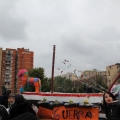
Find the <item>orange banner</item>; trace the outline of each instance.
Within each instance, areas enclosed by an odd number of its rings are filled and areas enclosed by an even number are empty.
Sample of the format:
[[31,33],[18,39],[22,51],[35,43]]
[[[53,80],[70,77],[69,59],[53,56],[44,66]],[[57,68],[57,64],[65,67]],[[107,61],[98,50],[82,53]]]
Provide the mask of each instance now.
[[44,107],[39,106],[39,107],[38,111],[37,116],[39,116],[39,118],[40,118],[43,119],[41,118],[46,119],[52,119],[53,117],[52,118],[53,114],[53,110],[48,109]]
[[54,120],[98,120],[99,112],[97,108],[83,107],[69,107],[62,106],[58,107],[54,107],[53,112],[53,116]]

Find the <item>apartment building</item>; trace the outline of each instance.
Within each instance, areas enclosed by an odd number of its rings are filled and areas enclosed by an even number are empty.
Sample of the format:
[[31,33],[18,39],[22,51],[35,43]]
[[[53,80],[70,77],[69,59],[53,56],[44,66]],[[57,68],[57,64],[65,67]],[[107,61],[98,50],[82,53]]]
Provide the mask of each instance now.
[[89,70],[83,71],[83,73],[82,74],[86,76],[92,76],[90,77],[98,75],[102,76],[106,76],[106,71],[96,70],[98,69],[92,69],[94,70]]
[[[30,52],[29,49],[19,48],[17,50],[17,61],[16,59],[17,63],[17,64],[16,68],[17,66],[16,72],[18,73],[20,69],[25,68],[23,69],[29,70],[33,68],[33,58],[34,54],[31,50]],[[16,82],[17,83],[18,91],[21,86],[21,80],[19,77]]]
[[[96,70],[98,69],[94,69],[92,70],[87,70],[82,72],[81,74],[83,77],[82,78],[89,79],[91,77],[95,80],[97,80],[98,77],[100,77],[103,83],[104,82],[106,85],[107,83],[106,71]],[[80,78],[81,80],[81,77],[79,77]]]
[[99,75],[105,78],[106,80],[106,71],[102,71],[94,69],[92,70],[80,71],[80,76],[76,76],[78,75],[75,73],[67,72],[69,73],[63,74],[61,76],[66,78],[67,79],[71,79],[73,81],[80,79],[81,79],[81,75],[85,76],[83,77],[89,77],[87,78],[92,77],[97,77],[95,76]]
[[[107,86],[110,86],[112,83],[116,78],[120,72],[120,63],[115,63],[117,64],[111,65],[106,67],[106,71],[101,71],[96,69],[83,71],[80,72],[80,76],[76,77],[78,76],[74,73],[71,73],[69,72],[65,74],[62,75],[62,77],[66,77],[67,79],[71,79],[73,81],[77,80],[81,78],[81,75],[85,76],[86,78],[89,77],[87,78],[92,77],[96,77],[97,75],[102,76],[103,80]],[[120,78],[119,81],[120,83]]]
[[[2,48],[0,48],[0,78],[1,78],[1,66],[3,66],[1,65],[2,64]],[[2,82],[1,80],[0,82]],[[1,83],[0,84],[1,84]]]
[[112,83],[120,72],[120,63],[116,63],[116,64],[108,66],[106,68],[107,82],[107,84],[108,86],[112,84]]
[[78,80],[77,75],[78,74],[74,73],[69,72],[65,74],[63,74],[60,76],[67,78],[65,79],[69,79],[73,81]]
[[17,77],[17,74],[21,68],[22,70],[23,68],[28,70],[33,68],[33,58],[34,54],[31,50],[30,52],[29,49],[19,48],[16,49],[6,48],[6,50],[3,50],[1,47],[0,49],[0,89],[3,85],[4,86],[8,89],[9,89],[13,92],[19,92],[19,91],[21,84],[21,79]]

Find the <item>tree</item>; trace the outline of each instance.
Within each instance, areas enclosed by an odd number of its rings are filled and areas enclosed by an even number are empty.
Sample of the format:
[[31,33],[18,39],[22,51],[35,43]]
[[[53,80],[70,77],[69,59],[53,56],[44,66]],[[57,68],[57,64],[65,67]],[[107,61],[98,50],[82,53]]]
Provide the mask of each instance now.
[[54,91],[57,92],[61,92],[68,93],[72,92],[72,81],[70,79],[66,79],[65,77],[58,76],[54,78]]
[[28,71],[29,76],[32,77],[40,78],[43,83],[44,76],[45,78],[44,69],[40,67],[38,68],[34,68]]
[[[106,78],[102,76],[98,75],[97,74],[95,82],[99,85],[97,85],[95,86],[101,90],[105,90],[101,88],[98,86],[104,87],[102,88],[108,89],[107,84],[106,85],[105,80]],[[94,90],[94,92],[101,92],[98,90]]]
[[51,88],[51,84],[50,81],[51,83],[50,79],[49,79],[46,77],[44,77],[42,85],[42,89],[40,89],[44,92],[50,92]]

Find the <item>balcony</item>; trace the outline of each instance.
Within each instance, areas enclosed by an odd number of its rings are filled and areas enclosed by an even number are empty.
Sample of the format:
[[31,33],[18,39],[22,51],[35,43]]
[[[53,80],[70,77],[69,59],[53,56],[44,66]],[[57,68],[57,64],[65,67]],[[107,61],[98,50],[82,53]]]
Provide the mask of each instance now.
[[11,62],[6,62],[6,64],[11,64]]
[[6,75],[12,74],[9,72],[5,72]]
[[10,50],[6,51],[6,55],[11,55],[12,53],[12,51],[8,51]]
[[8,85],[6,85],[4,86],[8,89],[12,88]]
[[12,80],[8,79],[10,80],[6,79],[5,80],[4,82],[8,82],[8,83]]
[[6,66],[6,69],[10,69],[11,67],[10,66]]
[[6,58],[6,61],[11,61],[11,58],[7,59],[9,58]]
[[15,55],[11,54],[7,54],[6,57],[13,57]]
[[8,79],[10,78],[10,75],[6,75],[5,78]]

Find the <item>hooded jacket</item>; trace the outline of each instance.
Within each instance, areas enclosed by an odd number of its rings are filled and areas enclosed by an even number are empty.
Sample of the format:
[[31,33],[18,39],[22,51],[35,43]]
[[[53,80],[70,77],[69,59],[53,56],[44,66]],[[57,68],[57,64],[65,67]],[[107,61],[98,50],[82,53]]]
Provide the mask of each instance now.
[[25,112],[27,113],[24,113],[20,115],[17,115],[19,116],[12,118],[14,119],[9,119],[12,120],[38,120],[36,116],[35,116],[31,113],[29,112]]
[[27,112],[34,113],[32,114],[36,115],[34,110],[32,108],[32,104],[25,100],[22,95],[15,95],[15,102],[11,107],[9,111],[10,116],[9,117],[10,119],[22,114]]
[[9,118],[8,112],[7,112],[6,108],[2,105],[0,105],[0,120],[8,120]]
[[120,120],[120,102],[118,101],[114,101],[116,102],[111,103],[106,106],[106,116],[108,120]]

